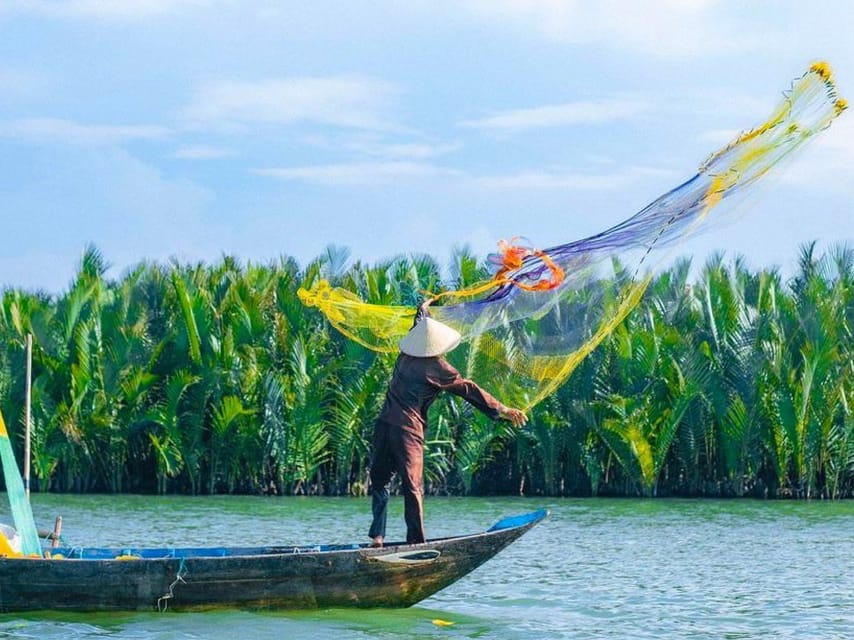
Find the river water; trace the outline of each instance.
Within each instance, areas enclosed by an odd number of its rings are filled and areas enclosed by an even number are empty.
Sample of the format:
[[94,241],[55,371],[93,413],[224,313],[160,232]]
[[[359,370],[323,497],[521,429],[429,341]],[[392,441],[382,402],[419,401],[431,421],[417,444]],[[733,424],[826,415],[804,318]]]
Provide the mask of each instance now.
[[[339,638],[730,638],[854,638],[854,502],[771,502],[745,501],[477,498],[427,498],[425,506],[428,537],[480,532],[502,516],[548,507],[552,516],[471,575],[415,607],[402,610],[326,610],[302,612],[223,611],[199,613],[55,614],[0,615],[0,638],[77,639],[90,638],[161,639],[236,638],[242,640],[297,638],[304,640]],[[227,497],[69,496],[34,494],[33,509],[40,528],[51,528],[55,514],[63,515],[63,535],[70,544],[90,546],[179,546],[341,543],[364,541],[369,521],[368,499]],[[403,537],[402,501],[392,499],[389,540]],[[9,522],[8,514],[0,511],[0,520]]]

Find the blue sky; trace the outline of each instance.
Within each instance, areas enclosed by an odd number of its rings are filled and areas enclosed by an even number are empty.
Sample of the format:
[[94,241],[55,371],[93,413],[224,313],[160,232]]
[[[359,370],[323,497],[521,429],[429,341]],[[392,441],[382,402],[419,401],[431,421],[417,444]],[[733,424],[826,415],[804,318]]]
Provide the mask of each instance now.
[[[246,261],[268,261],[286,253],[305,263],[330,244],[349,246],[354,259],[372,261],[402,253],[429,252],[445,262],[456,244],[487,254],[502,237],[525,236],[538,246],[554,245],[594,233],[625,218],[695,173],[700,162],[740,131],[764,120],[787,85],[818,58],[833,65],[842,95],[854,99],[854,4],[838,2],[723,2],[680,0],[653,3],[601,1],[519,0],[372,2],[286,2],[235,0],[0,0],[0,215],[5,233],[0,249],[0,285],[60,291],[68,284],[85,245],[94,242],[113,266],[111,276],[142,260],[214,261],[226,252]],[[745,255],[750,265],[791,267],[801,242],[854,241],[854,114],[848,112],[744,205],[736,223],[716,227],[679,250],[701,262],[714,249]]]

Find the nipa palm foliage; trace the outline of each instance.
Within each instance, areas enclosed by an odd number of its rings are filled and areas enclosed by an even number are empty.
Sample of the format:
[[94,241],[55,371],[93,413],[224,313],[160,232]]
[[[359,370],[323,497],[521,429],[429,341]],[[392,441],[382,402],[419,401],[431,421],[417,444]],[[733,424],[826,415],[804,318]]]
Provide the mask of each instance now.
[[[394,358],[373,353],[335,333],[316,311],[302,306],[295,291],[321,276],[375,304],[419,304],[427,291],[464,287],[486,277],[485,266],[465,248],[456,249],[450,266],[443,270],[430,256],[397,257],[372,266],[350,261],[348,250],[333,246],[303,268],[286,256],[275,263],[243,265],[229,256],[214,264],[142,264],[111,280],[102,254],[89,246],[68,289],[58,295],[10,289],[3,291],[0,317],[0,403],[21,454],[24,398],[24,346],[27,333],[34,336],[32,464],[37,490],[184,493],[364,494],[372,434]],[[426,444],[425,487],[441,493],[537,493],[555,495],[743,495],[841,498],[854,493],[854,250],[843,245],[819,257],[811,244],[802,249],[795,275],[787,280],[776,270],[752,272],[740,261],[714,256],[695,273],[685,259],[656,276],[639,307],[584,361],[567,383],[533,410],[529,424],[520,431],[486,419],[456,398],[441,398],[434,407]],[[467,363],[465,345],[455,359]],[[477,381],[489,390],[487,374]]]

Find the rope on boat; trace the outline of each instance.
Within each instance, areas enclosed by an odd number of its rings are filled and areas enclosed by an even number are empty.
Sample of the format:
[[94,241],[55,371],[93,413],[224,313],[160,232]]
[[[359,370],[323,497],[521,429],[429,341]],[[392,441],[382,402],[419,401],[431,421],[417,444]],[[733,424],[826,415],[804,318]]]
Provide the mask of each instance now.
[[294,546],[291,552],[292,554],[297,555],[303,553],[316,553],[321,551],[321,547],[318,545],[310,547],[306,547]]
[[185,584],[186,584],[183,578],[186,575],[185,560],[182,556],[175,579],[168,587],[168,592],[159,598],[158,599],[157,604],[158,612],[164,613],[168,607],[168,600],[174,597],[174,589],[179,582]]

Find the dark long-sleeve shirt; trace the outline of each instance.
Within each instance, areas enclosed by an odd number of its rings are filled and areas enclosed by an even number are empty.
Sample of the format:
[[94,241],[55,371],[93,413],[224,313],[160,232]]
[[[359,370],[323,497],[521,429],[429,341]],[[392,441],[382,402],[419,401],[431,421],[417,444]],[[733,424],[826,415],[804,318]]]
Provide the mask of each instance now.
[[491,418],[496,420],[505,406],[499,401],[472,381],[462,377],[458,371],[442,357],[419,358],[400,353],[397,359],[387,393],[384,405],[378,420],[413,431],[422,437],[426,429],[428,409],[441,391],[447,391],[462,398]]

